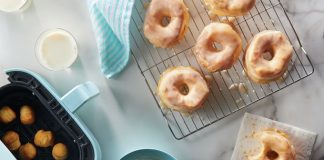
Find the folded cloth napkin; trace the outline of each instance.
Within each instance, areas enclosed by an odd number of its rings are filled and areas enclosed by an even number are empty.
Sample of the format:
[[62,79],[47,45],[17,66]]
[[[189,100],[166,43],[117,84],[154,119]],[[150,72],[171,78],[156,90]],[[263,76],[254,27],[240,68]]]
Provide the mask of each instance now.
[[98,50],[100,54],[100,60],[101,70],[108,79],[121,72],[126,66],[128,62],[129,58],[130,51],[129,32],[129,25],[131,17],[132,10],[135,0],[88,0],[88,3],[90,14],[95,32],[97,43]]

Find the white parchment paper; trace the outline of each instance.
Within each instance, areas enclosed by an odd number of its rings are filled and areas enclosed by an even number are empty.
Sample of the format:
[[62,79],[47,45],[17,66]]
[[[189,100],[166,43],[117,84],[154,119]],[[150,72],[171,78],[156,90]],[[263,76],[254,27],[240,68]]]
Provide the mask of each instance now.
[[261,144],[251,136],[255,133],[271,128],[277,129],[282,131],[288,135],[291,142],[295,148],[296,152],[296,160],[309,160],[311,156],[312,150],[316,140],[317,134],[286,124],[255,115],[250,114],[246,113],[243,119],[236,143],[231,160],[248,160],[248,157],[251,156],[256,155],[259,151]]

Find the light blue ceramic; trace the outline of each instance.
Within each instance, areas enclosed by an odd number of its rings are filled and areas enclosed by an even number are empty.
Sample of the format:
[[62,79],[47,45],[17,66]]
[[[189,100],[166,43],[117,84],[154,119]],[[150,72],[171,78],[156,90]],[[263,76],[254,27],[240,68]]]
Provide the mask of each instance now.
[[32,76],[40,82],[60,103],[70,115],[86,135],[89,139],[93,146],[94,152],[94,160],[102,160],[100,147],[97,141],[93,135],[90,131],[78,116],[75,112],[75,111],[91,98],[99,94],[99,91],[97,87],[91,82],[87,82],[83,84],[81,84],[75,87],[70,91],[63,96],[61,97],[57,94],[56,90],[43,78],[39,75],[31,71],[24,69],[14,68],[16,69],[9,69],[5,71],[7,74],[11,72],[24,72]]
[[158,150],[152,149],[142,149],[130,153],[123,157],[121,160],[176,160],[175,158],[168,154]]

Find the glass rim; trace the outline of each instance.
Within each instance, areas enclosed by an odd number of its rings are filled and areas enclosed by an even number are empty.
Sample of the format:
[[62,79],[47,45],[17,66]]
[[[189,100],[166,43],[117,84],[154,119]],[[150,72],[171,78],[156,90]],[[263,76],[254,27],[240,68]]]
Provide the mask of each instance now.
[[[67,31],[66,29],[60,28],[50,28],[45,30],[40,33],[36,40],[36,42],[34,46],[34,50],[35,54],[34,55],[40,65],[45,68],[51,71],[61,71],[69,68],[74,64],[77,59],[79,55],[78,43],[77,43],[76,39],[71,32]],[[40,59],[39,54],[40,41],[42,37],[48,33],[52,32],[54,31],[62,31],[68,35],[73,41],[73,42],[75,45],[76,49],[75,54],[76,52],[76,55],[73,61],[73,62],[66,67],[58,69],[54,69],[43,64]]]
[[2,9],[0,9],[1,12],[10,13],[22,12],[23,11],[29,7],[26,7],[30,5],[32,0],[26,0],[23,4],[16,9],[9,11]]

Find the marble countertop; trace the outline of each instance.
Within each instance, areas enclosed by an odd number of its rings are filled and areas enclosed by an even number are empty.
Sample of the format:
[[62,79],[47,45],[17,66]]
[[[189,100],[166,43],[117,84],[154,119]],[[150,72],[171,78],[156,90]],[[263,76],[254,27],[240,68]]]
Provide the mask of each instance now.
[[[88,80],[95,82],[100,88],[101,94],[77,111],[79,115],[94,134],[99,142],[103,153],[103,160],[117,160],[127,153],[138,149],[147,148],[160,149],[174,156],[180,160],[230,160],[243,114],[246,111],[270,118],[302,128],[315,132],[319,134],[314,151],[313,160],[324,159],[324,128],[321,123],[324,119],[324,109],[323,105],[324,93],[323,85],[324,81],[324,60],[323,56],[324,46],[324,0],[287,0],[282,3],[289,14],[305,48],[309,55],[315,67],[315,72],[312,76],[257,103],[248,108],[200,132],[182,140],[175,140],[168,128],[135,62],[132,59],[127,69],[120,75],[114,79],[110,80],[105,79],[100,72],[96,44],[85,1],[73,0],[33,0],[32,7],[23,13],[17,14],[0,13],[0,71],[12,67],[23,67],[39,73],[47,79],[62,95],[76,85]],[[35,42],[40,33],[49,28],[63,28],[70,31],[77,39],[80,53],[77,62],[68,70],[56,72],[51,72],[42,67],[36,60],[34,49]],[[6,76],[3,72],[0,76],[0,85],[7,84]]]

